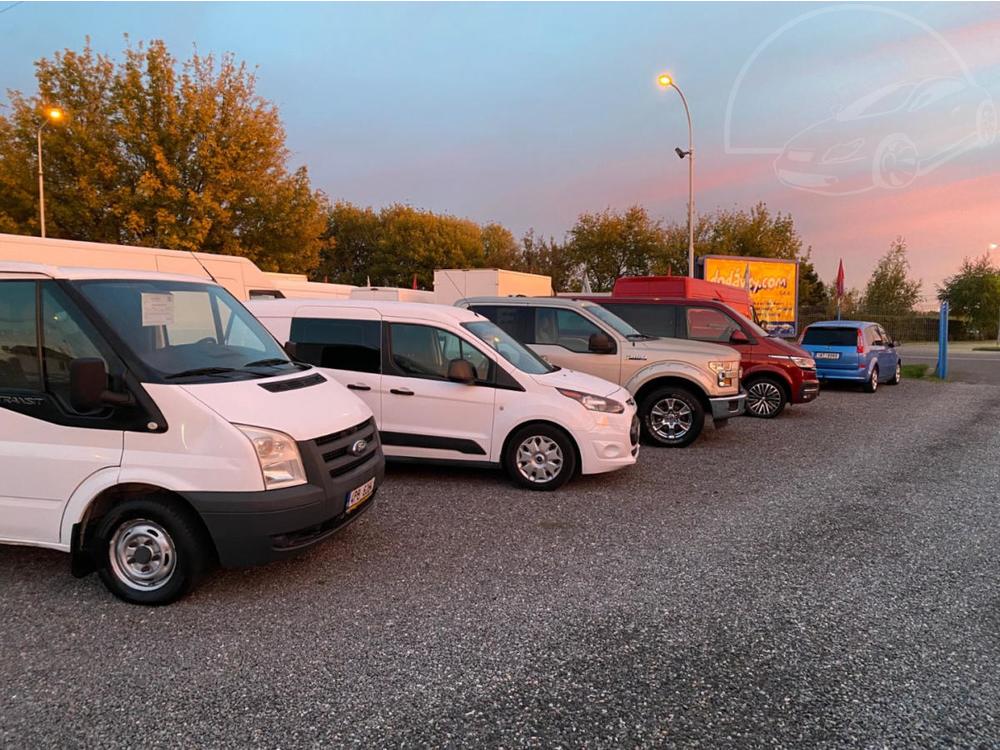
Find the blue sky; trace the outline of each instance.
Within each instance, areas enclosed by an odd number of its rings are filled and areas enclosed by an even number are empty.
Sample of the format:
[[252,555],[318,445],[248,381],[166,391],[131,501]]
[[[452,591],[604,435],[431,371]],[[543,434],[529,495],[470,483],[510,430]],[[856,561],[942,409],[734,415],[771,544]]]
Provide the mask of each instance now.
[[[1000,159],[997,142],[954,154],[901,189],[870,189],[855,195],[810,192],[779,182],[774,160],[796,134],[882,86],[958,73],[948,43],[970,75],[969,90],[943,102],[952,113],[993,96],[1000,104],[1000,4],[895,4],[887,6],[728,3],[552,4],[210,3],[24,3],[0,13],[2,87],[33,91],[33,61],[63,48],[80,48],[89,34],[95,50],[117,54],[127,33],[133,40],[163,38],[174,53],[230,51],[257,68],[260,93],[280,106],[294,165],[307,164],[315,186],[335,197],[374,207],[398,201],[483,221],[498,220],[519,234],[529,227],[560,238],[580,212],[641,203],[659,218],[682,219],[685,215],[686,169],[671,150],[686,143],[686,125],[677,95],[654,86],[656,72],[670,70],[685,90],[695,119],[699,210],[766,200],[772,208],[792,212],[823,276],[830,278],[843,256],[850,284],[862,285],[871,265],[898,233],[909,239],[913,266],[928,292],[968,254],[979,254],[989,242],[1000,242]],[[920,146],[951,128],[977,128],[968,117],[927,110],[910,115],[904,128]],[[723,137],[731,95],[730,129],[736,146],[762,147],[768,154],[727,153]],[[861,121],[863,140],[873,146],[896,124]],[[848,136],[829,132],[822,148]],[[870,174],[869,162],[852,179]],[[742,70],[744,84],[732,94]]]

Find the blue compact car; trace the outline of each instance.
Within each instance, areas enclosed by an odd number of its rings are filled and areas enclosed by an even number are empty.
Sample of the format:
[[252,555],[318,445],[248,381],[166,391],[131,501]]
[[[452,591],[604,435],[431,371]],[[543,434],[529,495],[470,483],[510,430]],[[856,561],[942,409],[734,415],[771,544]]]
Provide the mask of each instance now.
[[897,384],[901,378],[901,360],[896,348],[896,344],[879,324],[872,322],[836,320],[819,322],[809,325],[803,334],[801,345],[816,361],[817,375],[820,381],[851,381],[863,384],[865,391],[871,393],[876,391],[880,383]]

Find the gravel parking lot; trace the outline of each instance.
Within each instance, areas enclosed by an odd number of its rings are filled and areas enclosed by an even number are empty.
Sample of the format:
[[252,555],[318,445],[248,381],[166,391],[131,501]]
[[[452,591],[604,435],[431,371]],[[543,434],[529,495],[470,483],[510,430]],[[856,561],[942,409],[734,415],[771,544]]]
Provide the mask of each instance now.
[[1000,741],[1000,500],[1000,387],[906,382],[871,395],[836,389],[774,421],[738,420],[686,450],[644,449],[636,468],[614,475],[580,480],[555,495],[517,491],[496,474],[423,468],[392,469],[374,509],[339,537],[296,560],[257,570],[217,573],[190,597],[165,609],[138,608],[114,601],[95,578],[73,580],[63,554],[0,546],[0,745],[9,746],[477,746],[786,745],[866,746],[997,745]]

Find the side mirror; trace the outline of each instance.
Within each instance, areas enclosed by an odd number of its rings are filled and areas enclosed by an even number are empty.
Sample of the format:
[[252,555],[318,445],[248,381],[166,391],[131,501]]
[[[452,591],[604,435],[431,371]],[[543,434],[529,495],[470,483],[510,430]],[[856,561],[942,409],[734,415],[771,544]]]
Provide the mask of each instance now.
[[448,380],[455,382],[467,384],[473,384],[476,379],[476,373],[471,363],[464,359],[454,359],[449,361],[447,373]]
[[896,348],[899,344],[898,340],[891,339],[887,342],[887,346],[890,348]]
[[290,341],[286,341],[283,345],[283,349],[286,354],[291,360],[296,361],[297,359],[297,343]]
[[593,353],[608,354],[615,352],[615,345],[613,340],[606,334],[602,332],[598,332],[590,335],[588,343],[588,350]]
[[118,393],[108,390],[108,375],[104,361],[98,358],[76,358],[69,363],[70,404],[76,411],[89,412],[105,405],[124,406],[134,404],[134,399],[131,393]]
[[750,344],[750,338],[741,330],[734,330],[731,335],[729,340],[729,344],[740,345]]

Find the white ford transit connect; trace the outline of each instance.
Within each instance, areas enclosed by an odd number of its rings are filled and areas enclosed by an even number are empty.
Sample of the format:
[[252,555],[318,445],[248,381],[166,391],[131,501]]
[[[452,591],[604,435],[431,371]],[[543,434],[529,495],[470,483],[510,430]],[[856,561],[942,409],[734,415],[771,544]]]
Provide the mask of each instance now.
[[380,301],[289,300],[251,301],[247,307],[281,340],[286,340],[297,359],[331,369],[338,379],[363,398],[375,414],[386,456],[504,467],[515,482],[530,489],[553,490],[579,472],[590,474],[615,470],[635,463],[638,446],[638,428],[634,403],[627,392],[615,384],[588,375],[552,367],[482,316],[450,306]]
[[222,287],[201,279],[148,272],[63,268],[0,261],[0,542],[47,547],[72,553],[72,571],[79,576],[96,569],[109,589],[125,601],[164,604],[185,593],[213,560],[225,566],[247,566],[286,556],[324,539],[368,509],[385,468],[371,410],[338,382],[307,365],[291,362],[273,337]]

